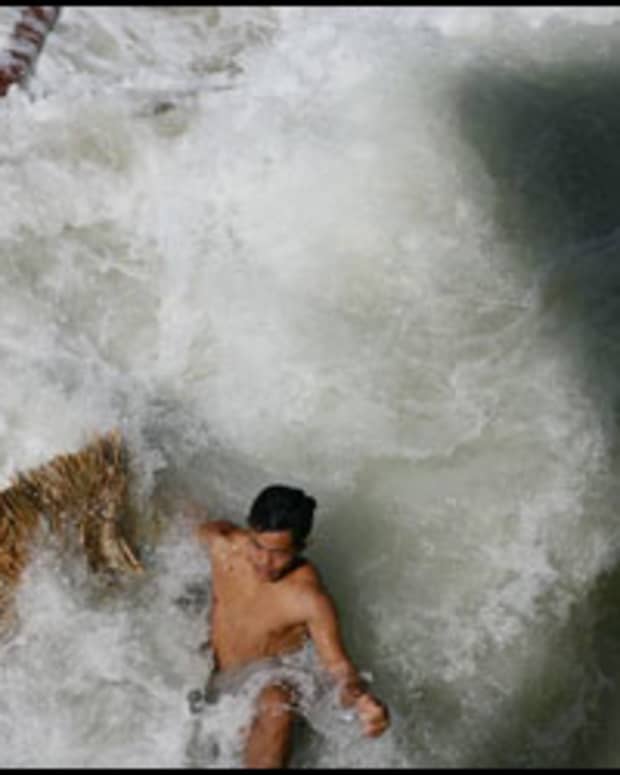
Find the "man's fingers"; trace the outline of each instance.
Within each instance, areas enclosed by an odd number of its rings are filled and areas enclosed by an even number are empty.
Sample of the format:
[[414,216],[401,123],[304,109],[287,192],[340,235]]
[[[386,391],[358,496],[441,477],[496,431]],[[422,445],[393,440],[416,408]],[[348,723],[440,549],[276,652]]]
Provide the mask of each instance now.
[[380,735],[389,724],[387,710],[382,703],[372,696],[366,695],[358,701],[358,708],[363,727],[364,735],[374,737]]
[[364,729],[364,734],[369,737],[374,737],[378,736],[384,732],[388,725],[387,719],[382,719],[375,721],[366,723]]

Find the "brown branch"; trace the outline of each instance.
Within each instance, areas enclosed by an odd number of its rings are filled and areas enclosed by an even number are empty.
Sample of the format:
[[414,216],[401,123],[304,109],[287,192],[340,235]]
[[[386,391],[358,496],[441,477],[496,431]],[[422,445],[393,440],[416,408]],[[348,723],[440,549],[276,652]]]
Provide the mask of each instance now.
[[119,573],[141,573],[143,567],[123,536],[131,511],[128,495],[128,470],[126,452],[120,432],[112,432],[99,437],[76,453],[60,455],[33,470],[17,474],[10,486],[0,492],[0,633],[5,618],[11,617],[13,592],[31,557],[31,550],[44,525],[46,532],[58,536],[63,547],[80,546],[91,570]]

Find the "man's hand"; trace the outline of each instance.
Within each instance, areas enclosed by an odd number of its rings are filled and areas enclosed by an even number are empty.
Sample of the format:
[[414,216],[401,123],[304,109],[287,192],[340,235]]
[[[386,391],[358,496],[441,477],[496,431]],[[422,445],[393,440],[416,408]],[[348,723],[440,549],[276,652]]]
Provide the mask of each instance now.
[[355,703],[359,718],[363,728],[364,735],[371,737],[376,737],[382,734],[389,724],[389,716],[386,706],[379,700],[368,692],[363,692],[357,699]]

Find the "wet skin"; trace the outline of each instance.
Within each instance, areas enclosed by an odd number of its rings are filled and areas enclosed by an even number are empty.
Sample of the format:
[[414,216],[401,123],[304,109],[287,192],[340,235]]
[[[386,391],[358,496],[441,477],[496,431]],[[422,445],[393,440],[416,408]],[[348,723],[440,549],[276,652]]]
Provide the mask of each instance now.
[[[222,520],[200,521],[194,529],[195,536],[208,550],[211,562],[213,597],[210,633],[217,671],[224,671],[244,666],[261,659],[278,656],[298,650],[310,637],[322,664],[340,687],[340,699],[344,706],[355,706],[365,736],[373,737],[381,735],[389,724],[387,708],[365,688],[357,670],[346,653],[342,640],[337,612],[330,596],[322,584],[317,571],[307,560],[301,558],[290,531],[256,532]],[[246,742],[245,763],[246,767],[284,767],[289,758],[295,699],[293,688],[279,684],[265,687],[259,696],[256,714]],[[206,511],[196,503],[185,508],[186,514],[204,519]]]

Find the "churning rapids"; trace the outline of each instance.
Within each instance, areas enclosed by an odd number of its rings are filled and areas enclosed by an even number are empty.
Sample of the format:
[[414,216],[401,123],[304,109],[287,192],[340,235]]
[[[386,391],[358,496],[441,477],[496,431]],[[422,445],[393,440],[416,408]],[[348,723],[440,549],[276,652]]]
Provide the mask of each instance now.
[[[146,514],[151,500],[175,492],[202,499],[220,516],[242,520],[256,492],[271,481],[301,485],[319,501],[310,552],[339,606],[349,652],[393,711],[390,731],[372,742],[331,701],[311,710],[292,763],[298,767],[618,766],[620,762],[620,557],[618,408],[620,404],[620,109],[620,8],[386,8],[150,7],[65,7],[26,90],[13,89],[0,104],[0,467],[4,480],[115,426],[123,429]],[[20,626],[0,648],[0,763],[6,767],[239,767],[238,734],[249,708],[223,702],[204,717],[198,742],[185,697],[210,668],[196,650],[204,636],[205,606],[178,604],[188,588],[208,590],[209,569],[172,509],[162,531],[143,526],[146,575],[115,596],[103,592],[78,559],[50,546],[37,552],[19,589]],[[1,8],[0,32],[9,34],[14,11]],[[313,669],[309,651],[299,669]]]

